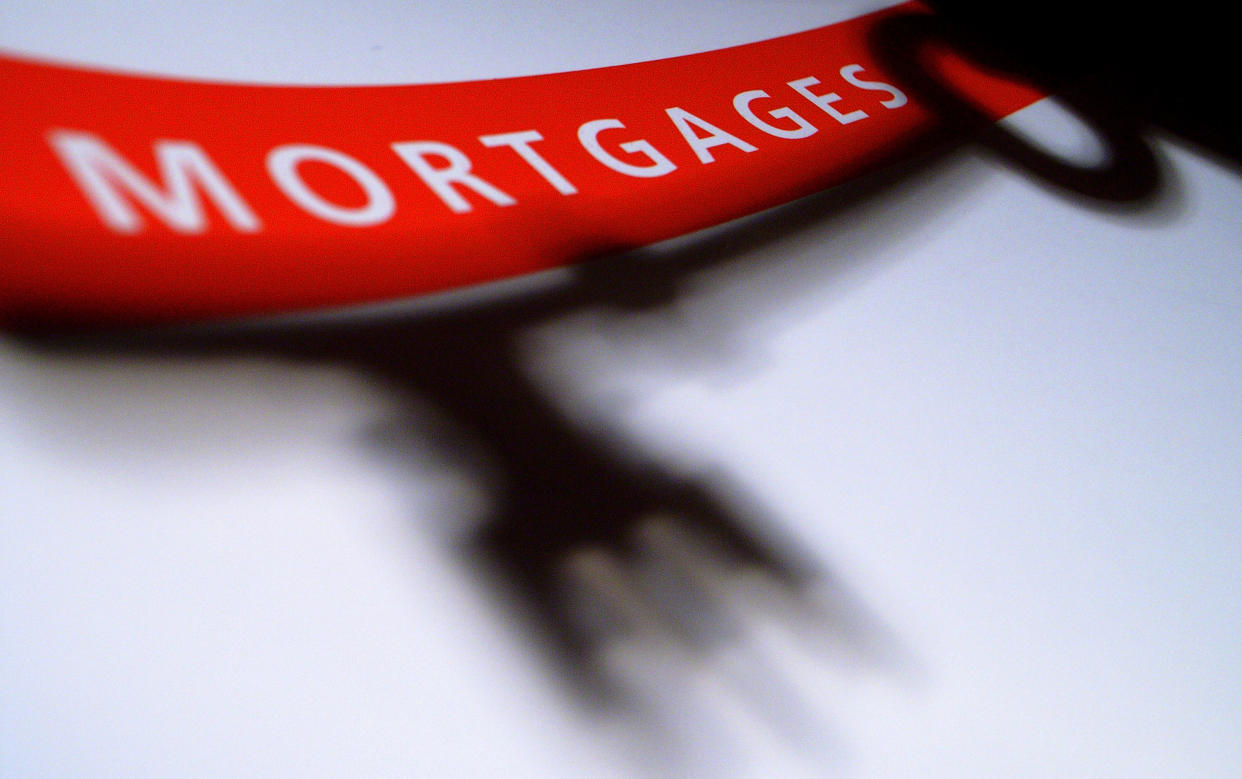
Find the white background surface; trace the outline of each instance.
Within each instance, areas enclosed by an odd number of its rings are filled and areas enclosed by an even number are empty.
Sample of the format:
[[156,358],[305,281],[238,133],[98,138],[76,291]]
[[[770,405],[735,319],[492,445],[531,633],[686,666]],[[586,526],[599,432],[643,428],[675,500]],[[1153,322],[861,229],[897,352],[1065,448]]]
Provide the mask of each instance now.
[[[816,722],[814,744],[782,740],[745,706],[718,706],[703,663],[685,683],[721,721],[703,725],[694,765],[750,775],[941,776],[1232,776],[1242,769],[1241,469],[1242,181],[1231,169],[1161,139],[1168,180],[1160,207],[1137,214],[1086,208],[982,157],[957,153],[877,198],[845,209],[696,281],[676,318],[585,311],[529,334],[530,367],[569,408],[641,444],[656,460],[730,472],[895,632],[916,670],[906,675],[864,669],[823,653],[770,648]],[[584,715],[555,683],[519,625],[501,617],[492,592],[449,551],[442,528],[480,508],[456,492],[461,480],[432,458],[390,458],[364,444],[365,431],[392,414],[396,398],[361,374],[254,357],[185,359],[43,354],[0,339],[0,776],[560,775],[639,772],[617,723]],[[0,43],[5,49],[131,69],[259,81],[400,82],[562,70],[711,48],[824,24],[866,7],[795,3],[646,7],[598,4],[569,11],[497,3],[493,14],[319,4],[202,6],[190,14],[158,4],[76,4],[69,10],[11,1],[0,12]],[[1018,118],[1065,146],[1051,107]]]

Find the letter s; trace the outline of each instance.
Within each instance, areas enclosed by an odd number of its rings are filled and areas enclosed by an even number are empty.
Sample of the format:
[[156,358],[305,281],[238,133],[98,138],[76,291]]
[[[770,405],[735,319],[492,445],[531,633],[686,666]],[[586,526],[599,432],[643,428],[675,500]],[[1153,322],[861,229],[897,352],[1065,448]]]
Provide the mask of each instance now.
[[892,85],[882,82],[865,80],[857,78],[856,74],[864,70],[863,66],[856,63],[840,68],[840,75],[848,82],[861,89],[872,91],[882,91],[887,92],[891,95],[890,99],[882,101],[881,105],[889,109],[894,109],[907,104],[907,98],[904,93]]

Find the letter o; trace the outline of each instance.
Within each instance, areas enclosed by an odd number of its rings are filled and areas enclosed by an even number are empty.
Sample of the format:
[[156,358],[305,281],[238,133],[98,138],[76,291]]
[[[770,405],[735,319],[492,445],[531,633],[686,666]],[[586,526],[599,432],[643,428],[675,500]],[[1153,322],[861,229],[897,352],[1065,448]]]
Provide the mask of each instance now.
[[[275,148],[267,155],[267,168],[270,176],[287,197],[306,211],[328,222],[345,226],[358,227],[372,226],[388,220],[395,211],[395,202],[392,193],[382,179],[362,163],[343,153],[329,148],[305,144],[290,144]],[[336,167],[355,181],[366,194],[367,203],[360,207],[344,207],[326,200],[310,188],[297,173],[297,166],[306,161],[322,162]]]

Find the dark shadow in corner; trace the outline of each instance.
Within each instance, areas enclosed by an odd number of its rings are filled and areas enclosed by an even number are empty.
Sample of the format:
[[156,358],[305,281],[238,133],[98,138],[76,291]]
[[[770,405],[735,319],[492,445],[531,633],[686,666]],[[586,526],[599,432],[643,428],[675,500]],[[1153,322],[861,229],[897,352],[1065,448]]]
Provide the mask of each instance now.
[[[952,16],[912,14],[892,16],[874,28],[870,44],[878,60],[926,104],[935,106],[945,122],[973,135],[973,140],[1018,170],[1052,185],[1056,190],[1076,198],[1081,205],[1131,211],[1154,204],[1161,185],[1156,157],[1140,136],[1141,122],[1066,77],[1057,78],[1031,68],[993,40],[958,22]],[[987,71],[1014,74],[1055,96],[1093,131],[1109,155],[1100,166],[1085,166],[1061,159],[1031,145],[1002,124],[991,122],[985,111],[937,77],[927,58],[930,49],[949,49]]]
[[1156,127],[1181,137],[1216,155],[1219,163],[1242,173],[1242,134],[1237,132],[1232,99],[1239,34],[1226,5],[1188,0],[1166,6],[1144,6],[1119,2],[1086,3],[1075,0],[1046,0],[1036,3],[999,3],[988,0],[926,0],[937,13],[938,34],[953,38],[954,44],[980,61],[1023,76],[1058,94],[1070,94],[1077,107],[1114,126]]

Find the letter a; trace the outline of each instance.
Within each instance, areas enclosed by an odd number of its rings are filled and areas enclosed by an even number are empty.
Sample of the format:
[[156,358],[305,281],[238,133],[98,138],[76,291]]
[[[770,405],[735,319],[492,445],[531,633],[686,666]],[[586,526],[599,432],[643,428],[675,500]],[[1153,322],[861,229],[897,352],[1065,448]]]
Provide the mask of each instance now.
[[[678,107],[670,107],[665,110],[702,163],[712,163],[714,158],[708,149],[722,145],[732,145],[748,153],[756,151],[756,147],[733,135]],[[708,136],[698,136],[690,126],[692,125],[706,132]]]

